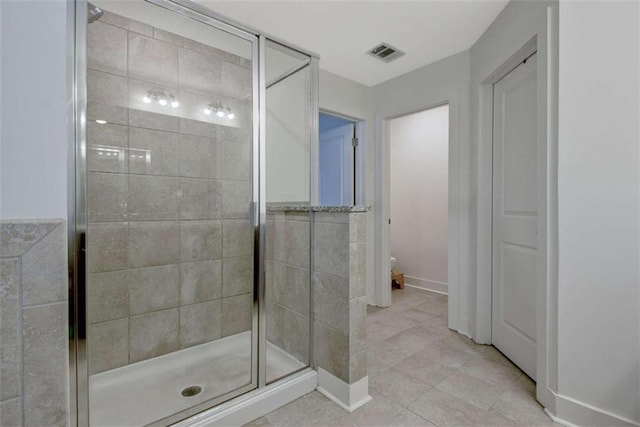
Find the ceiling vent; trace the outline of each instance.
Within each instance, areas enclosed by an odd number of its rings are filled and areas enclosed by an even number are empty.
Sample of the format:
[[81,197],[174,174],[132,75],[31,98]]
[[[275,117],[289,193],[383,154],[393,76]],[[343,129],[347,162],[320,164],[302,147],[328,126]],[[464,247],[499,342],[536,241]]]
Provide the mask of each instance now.
[[405,54],[405,53],[396,48],[393,47],[386,43],[381,43],[369,51],[367,53],[385,62],[390,62]]

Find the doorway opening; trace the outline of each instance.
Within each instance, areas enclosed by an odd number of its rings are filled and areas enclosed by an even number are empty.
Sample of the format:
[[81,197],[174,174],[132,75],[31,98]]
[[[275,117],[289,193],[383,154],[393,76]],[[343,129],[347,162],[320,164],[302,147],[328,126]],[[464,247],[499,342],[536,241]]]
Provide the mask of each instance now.
[[353,119],[327,112],[319,112],[319,158],[318,200],[320,206],[355,206],[362,197],[362,181],[359,177],[360,170],[359,165],[360,152],[361,122]]
[[448,233],[449,119],[449,105],[444,105],[392,119],[389,124],[390,148],[390,261],[394,283],[444,294],[448,294]]

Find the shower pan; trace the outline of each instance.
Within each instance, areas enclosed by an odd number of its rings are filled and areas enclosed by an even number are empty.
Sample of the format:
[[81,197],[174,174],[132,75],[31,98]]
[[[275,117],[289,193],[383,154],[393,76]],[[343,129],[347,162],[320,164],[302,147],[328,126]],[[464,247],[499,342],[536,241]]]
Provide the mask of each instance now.
[[[106,426],[166,425],[180,421],[300,372],[311,366],[311,320],[310,239],[291,240],[289,226],[311,233],[308,216],[312,185],[311,174],[317,112],[317,57],[221,17],[200,5],[187,0],[77,0],[76,7],[75,60],[76,124],[75,171],[71,191],[74,197],[70,229],[71,291],[70,336],[75,425]],[[272,206],[297,205],[299,220],[287,225],[268,220]],[[283,249],[296,256],[276,263]]]

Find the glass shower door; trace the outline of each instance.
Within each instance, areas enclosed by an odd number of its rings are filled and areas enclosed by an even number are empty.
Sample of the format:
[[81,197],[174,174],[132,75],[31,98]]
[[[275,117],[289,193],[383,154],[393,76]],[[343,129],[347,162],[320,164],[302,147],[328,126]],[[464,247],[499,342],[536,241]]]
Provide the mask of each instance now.
[[311,58],[307,55],[268,39],[265,46],[266,66],[266,89],[265,100],[266,108],[265,179],[267,220],[266,225],[266,290],[265,294],[266,370],[266,383],[270,383],[293,373],[310,365],[311,319],[310,305],[311,297],[311,278],[310,177],[312,100],[311,95]]
[[256,227],[251,211],[257,199],[253,158],[257,84],[255,63],[258,38],[202,16],[197,20],[145,1],[97,1],[86,28],[87,48],[86,170],[87,230],[87,353],[90,425],[143,425],[176,421],[257,387],[257,300],[254,291],[254,239]]

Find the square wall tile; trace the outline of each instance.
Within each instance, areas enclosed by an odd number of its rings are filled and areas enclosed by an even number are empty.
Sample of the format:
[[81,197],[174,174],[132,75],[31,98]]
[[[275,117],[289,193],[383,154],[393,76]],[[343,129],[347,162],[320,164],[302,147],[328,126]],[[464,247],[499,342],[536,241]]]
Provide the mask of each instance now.
[[367,220],[367,213],[366,212],[362,213],[349,213],[350,242],[353,243],[362,242],[366,242]]
[[88,228],[87,239],[88,258],[87,263],[89,272],[100,272],[127,269],[127,261],[128,249],[128,223],[90,223]]
[[0,401],[0,425],[10,427],[19,426],[23,426],[22,419],[22,398],[15,398],[13,399],[4,401]]
[[90,359],[90,371],[92,374],[97,373],[127,365],[129,362],[129,318],[119,319],[95,324],[90,327],[89,343]]
[[222,207],[223,213],[223,217],[231,219],[236,218],[249,218],[250,214],[252,192],[250,183],[238,181],[222,181],[222,185],[223,203]]
[[20,222],[16,223],[0,222],[0,256],[5,257],[19,257],[38,241],[59,225],[59,221],[50,221],[48,222]]
[[0,373],[0,401],[9,399],[20,395],[21,370],[20,365],[21,353],[22,355],[20,324],[20,305],[19,294],[21,270],[21,266],[19,258],[0,259],[0,323],[1,327],[0,332]]
[[314,265],[316,271],[345,278],[349,278],[349,228],[348,224],[325,223],[314,223]]
[[285,261],[287,264],[298,267],[308,269],[310,265],[310,223],[302,221],[285,221],[284,225],[285,253],[286,251]]
[[94,121],[87,121],[87,171],[92,172],[128,173],[128,128],[122,125],[108,124],[99,124]]
[[180,87],[199,92],[210,93],[220,93],[221,75],[221,62],[219,57],[210,56],[191,49],[181,48],[179,51],[179,81]]
[[[319,273],[313,273],[314,307],[314,317],[315,321],[331,327],[348,336],[350,327],[349,290],[348,279],[338,277]],[[348,347],[345,351],[348,351]]]
[[212,261],[203,261],[180,264],[181,300],[181,304],[185,305],[190,304],[208,301],[221,298],[222,294],[222,260],[214,260]]
[[69,400],[68,395],[69,388],[68,371],[69,367],[68,348],[68,306],[66,302],[25,308],[23,312],[23,365],[24,425],[66,425],[69,421],[68,416]]
[[178,308],[131,317],[130,322],[130,361],[131,363],[152,358],[175,351],[179,349],[178,333],[179,329],[178,318],[179,320]]
[[168,222],[158,221],[156,222],[134,222],[130,224],[129,233],[129,264],[132,268],[164,265],[178,263],[180,256],[180,251],[179,224],[176,222]]
[[224,257],[245,256],[249,256],[253,255],[254,245],[254,239],[253,228],[248,220],[223,220],[223,253]]
[[243,143],[251,143],[251,131],[249,128],[245,128],[228,126],[219,126],[219,135],[220,141],[224,142]]
[[129,126],[133,127],[150,129],[175,133],[179,132],[179,117],[131,108],[129,111]]
[[129,191],[128,216],[131,221],[154,220],[167,220],[178,219],[178,206],[179,178],[158,176],[140,175],[129,175]]
[[212,341],[221,337],[222,333],[222,300],[215,300],[206,302],[180,307],[180,347],[184,348]]
[[129,175],[113,173],[87,172],[87,194],[88,216],[89,222],[115,222],[127,220],[128,182]]
[[249,144],[245,144],[232,142],[220,142],[219,147],[221,178],[225,180],[231,180],[250,181],[252,176],[251,148]]
[[239,257],[223,258],[223,296],[226,297],[253,292],[253,264],[254,258],[251,256],[243,256]]
[[217,163],[218,159],[217,148],[217,144],[214,139],[196,136],[180,134],[179,155],[178,159],[180,175],[184,177],[205,178],[218,178],[218,167]]
[[237,99],[243,99],[252,95],[252,77],[251,70],[225,61],[222,64],[222,69],[220,93],[221,92],[228,96]]
[[41,304],[66,300],[68,296],[67,238],[65,225],[60,224],[22,256],[22,301],[23,305]]
[[222,257],[222,227],[220,221],[182,221],[180,225],[181,258],[183,262],[218,259]]
[[252,326],[253,306],[253,298],[251,294],[241,295],[222,299],[223,318],[222,322],[223,328],[223,336],[228,336],[250,330]]
[[367,264],[366,253],[367,248],[366,243],[349,243],[349,277],[350,297],[353,298],[364,296],[366,295],[366,268]]
[[190,135],[203,137],[210,138],[217,142],[219,138],[219,135],[221,126],[205,121],[194,120],[186,118],[180,118],[179,128],[179,132],[184,135]]
[[163,42],[159,40],[133,33],[129,33],[128,46],[128,69],[130,78],[150,82],[173,86],[177,86],[178,82],[178,48],[171,44]]
[[88,276],[87,291],[88,307],[88,314],[90,323],[97,323],[127,317],[129,314],[129,275],[128,270],[117,271],[98,273],[90,273]]
[[321,367],[327,371],[345,382],[349,383],[349,340],[348,336],[334,329],[316,322],[314,323],[314,345],[316,366]]
[[135,158],[129,158],[129,172],[133,174],[145,174],[171,176],[178,176],[179,167],[178,162],[178,148],[179,141],[178,134],[141,128],[129,127],[129,140],[130,156],[135,154]]
[[129,283],[130,311],[131,315],[136,315],[177,307],[180,300],[180,265],[164,265],[162,266],[130,270],[129,275],[130,279]]
[[222,184],[218,181],[207,179],[185,178],[180,178],[180,188],[179,207],[181,219],[217,219],[221,218],[222,202]]
[[87,26],[87,54],[88,68],[119,75],[126,76],[127,72],[127,31],[123,29],[99,21]]
[[128,120],[128,88],[127,78],[93,70],[87,70],[87,117],[89,121],[104,120],[111,124],[121,124],[126,125]]

